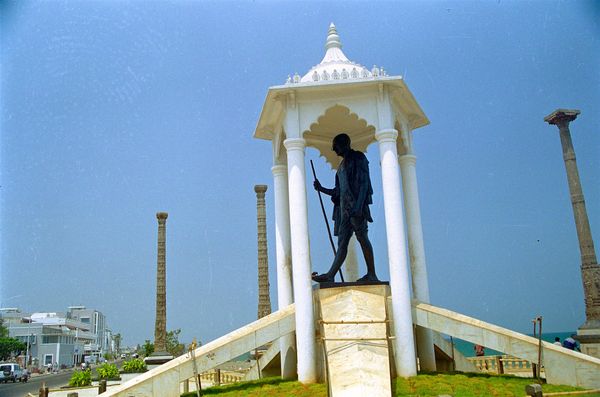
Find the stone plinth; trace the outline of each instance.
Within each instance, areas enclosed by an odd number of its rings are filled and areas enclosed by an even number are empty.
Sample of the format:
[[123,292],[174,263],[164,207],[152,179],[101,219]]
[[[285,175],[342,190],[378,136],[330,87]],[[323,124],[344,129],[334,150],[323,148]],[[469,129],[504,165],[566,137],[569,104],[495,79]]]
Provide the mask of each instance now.
[[581,352],[588,355],[598,358],[600,358],[600,325],[594,328],[587,328],[581,327],[577,330],[577,334],[574,338],[579,341],[580,345]]
[[355,396],[376,396],[380,397],[391,396],[390,355],[387,337],[387,325],[386,298],[389,293],[389,286],[381,285],[358,285],[320,289],[316,292],[320,315],[321,346],[324,358],[325,377],[330,389],[330,396],[336,397]]
[[149,369],[152,369],[157,367],[175,358],[171,355],[165,352],[161,353],[157,353],[159,354],[154,353],[151,355],[145,358],[144,361]]

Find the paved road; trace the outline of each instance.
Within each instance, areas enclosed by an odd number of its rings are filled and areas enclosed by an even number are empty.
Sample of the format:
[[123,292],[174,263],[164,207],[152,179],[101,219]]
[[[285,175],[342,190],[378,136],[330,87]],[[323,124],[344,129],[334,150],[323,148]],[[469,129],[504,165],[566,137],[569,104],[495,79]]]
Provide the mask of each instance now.
[[[8,383],[6,384],[0,383],[0,397],[25,397],[28,393],[32,393],[34,396],[38,396],[40,387],[42,386],[42,382],[46,382],[46,387],[53,389],[59,388],[67,385],[72,375],[73,369],[69,369],[57,374],[46,374],[30,378],[27,383]],[[95,366],[92,370],[92,378],[98,377]],[[114,362],[119,369],[122,364],[122,360],[118,360]]]
[[49,374],[33,377],[26,383],[14,383],[0,384],[0,397],[23,397],[27,396],[27,392],[37,396],[43,381],[46,382],[46,387],[53,388],[58,388],[62,386],[67,385],[72,373],[71,370],[67,372],[62,372],[58,374]]

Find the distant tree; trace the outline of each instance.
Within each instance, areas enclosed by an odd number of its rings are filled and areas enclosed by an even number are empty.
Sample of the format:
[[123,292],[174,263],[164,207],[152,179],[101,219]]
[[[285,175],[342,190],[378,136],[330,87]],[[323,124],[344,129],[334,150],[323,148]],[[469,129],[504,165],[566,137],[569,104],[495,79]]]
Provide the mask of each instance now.
[[118,333],[113,336],[113,337],[115,348],[115,352],[116,354],[120,354],[120,350],[121,340],[122,338],[120,333]]
[[179,328],[175,330],[167,332],[166,341],[166,346],[167,350],[172,356],[177,357],[183,354],[185,350],[185,345],[179,342],[179,335],[181,331]]
[[142,351],[144,356],[147,357],[151,355],[154,351],[154,344],[149,340],[145,340],[144,344],[142,347]]
[[26,344],[14,338],[2,337],[0,339],[0,361],[8,360],[14,355],[16,355],[25,350],[26,350]]
[[7,327],[5,326],[4,325],[4,321],[1,317],[0,319],[0,338],[8,338],[9,336],[9,332]]
[[[166,337],[166,346],[167,352],[175,357],[182,355],[185,351],[185,345],[179,342],[180,329],[175,329],[177,330],[168,331]],[[154,342],[153,344],[150,340],[145,340],[144,345],[137,349],[146,357],[150,356],[155,350]]]

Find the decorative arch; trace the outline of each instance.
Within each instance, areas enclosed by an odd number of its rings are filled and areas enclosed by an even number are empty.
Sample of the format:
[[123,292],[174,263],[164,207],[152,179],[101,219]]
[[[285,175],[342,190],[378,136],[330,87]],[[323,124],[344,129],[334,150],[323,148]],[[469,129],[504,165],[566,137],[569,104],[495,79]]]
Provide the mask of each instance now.
[[317,121],[311,124],[308,130],[303,131],[303,136],[308,146],[316,148],[320,154],[334,169],[338,167],[341,160],[332,150],[331,146],[333,138],[340,133],[345,133],[349,135],[351,139],[353,149],[365,152],[370,143],[375,142],[375,136],[376,128],[350,110],[347,106],[336,104],[326,109],[317,119]]

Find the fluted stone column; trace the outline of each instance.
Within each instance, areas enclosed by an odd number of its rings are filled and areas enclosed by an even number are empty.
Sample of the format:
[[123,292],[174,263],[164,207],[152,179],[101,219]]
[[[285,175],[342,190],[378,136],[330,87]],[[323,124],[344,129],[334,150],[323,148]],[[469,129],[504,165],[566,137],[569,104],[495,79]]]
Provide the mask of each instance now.
[[600,358],[600,268],[598,264],[586,209],[585,202],[577,167],[575,153],[572,142],[569,127],[569,123],[575,119],[580,114],[579,110],[558,109],[544,118],[545,121],[558,127],[562,146],[563,157],[565,164],[573,211],[579,243],[581,258],[581,270],[585,303],[586,323],[578,329],[578,338],[581,343],[582,351],[595,356]]
[[157,278],[156,297],[156,310],[155,329],[154,352],[151,356],[146,358],[146,363],[151,366],[154,365],[159,365],[173,358],[167,351],[166,346],[166,336],[167,332],[166,327],[166,220],[169,214],[165,212],[158,212],[156,215],[158,222]]
[[165,212],[160,212],[156,214],[158,221],[158,241],[157,264],[157,282],[156,305],[155,338],[155,352],[166,352],[166,266],[166,220],[169,214]]
[[[416,156],[411,154],[406,154],[401,156],[399,161],[401,170],[404,196],[405,210],[407,220],[408,244],[409,250],[413,292],[415,299],[426,303],[430,302],[423,236],[416,172]],[[418,326],[416,327],[417,341],[417,350],[421,369],[431,371],[436,371],[435,357],[432,330]]]
[[398,133],[395,129],[383,129],[374,134],[379,143],[384,201],[385,221],[386,225],[390,280],[392,303],[394,339],[394,356],[397,374],[401,377],[415,376],[417,372],[414,342],[413,325],[411,309],[409,271],[405,243],[404,222],[402,208],[402,202],[400,184],[400,174],[396,142]]
[[[293,303],[292,272],[289,211],[289,203],[287,169],[287,165],[278,164],[272,167],[272,172],[274,180],[275,227],[277,271],[277,291],[278,309],[280,310]],[[282,378],[287,379],[292,379],[296,377],[296,365],[295,338],[293,332],[280,338],[281,370]]]
[[257,201],[257,229],[258,251],[258,291],[259,295],[258,306],[258,317],[259,319],[271,313],[271,306],[269,290],[268,259],[267,246],[265,193],[268,187],[265,185],[255,185],[254,189],[256,193]]
[[297,366],[298,380],[303,383],[313,383],[317,382],[316,360],[315,319],[311,279],[311,265],[309,243],[307,204],[305,166],[305,140],[301,138],[289,138],[284,141],[284,145],[287,150],[288,170],[289,198],[290,225],[293,273],[293,283],[295,306],[297,357]]

